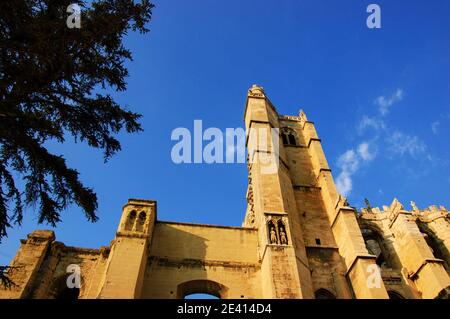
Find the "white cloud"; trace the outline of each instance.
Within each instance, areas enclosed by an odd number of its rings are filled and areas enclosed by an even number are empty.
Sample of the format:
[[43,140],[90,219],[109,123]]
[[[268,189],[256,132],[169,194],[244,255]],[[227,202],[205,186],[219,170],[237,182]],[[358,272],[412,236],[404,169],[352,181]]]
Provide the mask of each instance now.
[[344,196],[348,196],[352,189],[352,175],[358,170],[360,161],[356,152],[352,148],[344,153],[338,158],[338,162],[337,164],[341,171],[336,180],[336,185],[338,192]]
[[408,154],[413,157],[417,157],[419,155],[423,154],[426,150],[426,146],[417,136],[411,135],[406,134],[399,131],[394,131],[387,139],[388,143],[390,144],[389,149],[392,153],[401,155]]
[[353,149],[349,150],[348,150],[338,158],[338,166],[343,170],[348,171],[352,173],[356,171],[359,167],[359,159],[356,153]]
[[339,157],[337,164],[341,171],[336,180],[336,185],[338,192],[345,196],[349,195],[353,187],[352,176],[359,170],[361,163],[365,162],[369,162],[375,158],[375,153],[370,153],[370,146],[369,142],[364,142],[359,144],[356,151],[352,149],[348,150]]
[[359,123],[357,128],[360,133],[369,128],[371,128],[376,131],[384,130],[386,126],[383,120],[371,117],[364,115],[360,122]]
[[368,161],[372,160],[375,156],[375,153],[371,151],[369,147],[369,143],[365,142],[363,143],[362,143],[358,146],[358,150],[357,150],[359,155],[363,160]]
[[383,116],[389,113],[390,109],[390,108],[393,104],[402,100],[403,98],[403,91],[402,89],[398,89],[388,98],[384,96],[380,96],[376,98],[375,103],[378,107],[378,109],[382,116]]
[[342,171],[338,176],[336,180],[336,186],[339,193],[346,197],[351,192],[352,188],[352,181],[351,176],[347,173],[349,172]]
[[431,123],[431,128],[433,133],[436,135],[438,134],[438,128],[440,124],[440,122],[438,121],[434,121],[436,122]]
[[[352,149],[348,150],[338,158],[337,165],[340,170],[336,180],[336,186],[338,190],[342,195],[347,196],[351,193],[353,186],[353,178],[361,167],[374,159],[377,155],[377,150],[381,148],[382,154],[386,154],[389,159],[397,159],[401,156],[408,156],[425,160],[429,162],[436,162],[436,159],[427,154],[427,146],[417,135],[405,133],[387,124],[387,116],[394,104],[402,100],[404,96],[404,90],[398,89],[390,96],[380,96],[376,98],[374,103],[378,106],[379,114],[372,116],[364,115],[356,127],[357,131],[361,136],[365,133],[371,133],[364,138],[368,138],[370,142],[360,142],[357,146]],[[437,135],[440,126],[440,122],[436,121],[431,124],[431,130]],[[364,132],[367,130],[372,130],[369,132]],[[382,189],[379,193],[382,194]]]

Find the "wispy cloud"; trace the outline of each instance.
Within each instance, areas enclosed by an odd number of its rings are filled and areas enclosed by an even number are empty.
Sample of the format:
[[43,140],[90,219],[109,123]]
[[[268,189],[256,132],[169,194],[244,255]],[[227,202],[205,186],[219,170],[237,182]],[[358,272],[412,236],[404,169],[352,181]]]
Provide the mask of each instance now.
[[357,153],[352,149],[350,149],[340,156],[338,160],[338,166],[343,170],[348,172],[352,174],[358,170],[359,166],[359,159]]
[[[383,154],[389,158],[398,158],[401,156],[409,156],[413,158],[421,158],[431,162],[436,161],[427,152],[427,145],[416,135],[405,133],[400,130],[395,128],[388,124],[387,117],[393,105],[403,99],[404,95],[403,89],[398,88],[389,96],[380,96],[376,98],[374,103],[377,105],[377,113],[372,116],[367,115],[363,115],[356,127],[356,129],[360,136],[364,136],[364,142],[360,141],[357,146],[344,152],[338,159],[337,165],[340,170],[339,174],[336,179],[336,185],[339,192],[345,196],[349,195],[353,188],[353,178],[363,164],[374,160],[377,155],[377,150],[381,149]],[[440,123],[437,121],[431,124],[431,128],[433,133],[437,134]]]
[[352,175],[356,172],[359,167],[359,161],[356,154],[355,150],[348,150],[338,158],[338,166],[340,167],[341,171],[336,180],[336,185],[338,192],[345,196],[347,196],[351,191],[353,187],[352,179]]
[[336,179],[336,187],[339,193],[343,195],[344,196],[348,196],[350,193],[353,187],[352,179],[350,174],[349,173],[345,171],[341,171],[341,172]]
[[440,123],[439,121],[434,121],[436,122],[431,123],[431,129],[433,133],[433,134],[437,135],[438,134],[438,130]]
[[426,146],[417,136],[411,135],[406,134],[399,131],[394,131],[391,135],[387,137],[387,141],[389,145],[389,149],[392,153],[401,155],[408,154],[413,157],[416,157],[426,152]]
[[370,149],[369,144],[368,142],[364,142],[359,145],[357,151],[358,151],[358,155],[365,161],[369,161],[374,159],[376,154],[375,153],[375,152]]
[[348,196],[352,190],[353,186],[352,176],[359,170],[361,166],[364,162],[368,162],[374,159],[377,154],[371,150],[370,142],[363,142],[357,146],[356,150],[352,149],[348,150],[341,155],[338,159],[338,166],[341,170],[336,180],[336,186],[339,192],[344,196]]
[[401,89],[397,89],[390,97],[382,96],[380,96],[376,98],[374,103],[378,106],[378,109],[382,116],[383,116],[387,115],[390,111],[391,106],[395,103],[401,101],[403,98],[403,90]]
[[366,130],[370,128],[376,131],[385,130],[386,126],[385,122],[381,119],[364,115],[359,123],[357,127],[357,129],[360,134],[364,132]]

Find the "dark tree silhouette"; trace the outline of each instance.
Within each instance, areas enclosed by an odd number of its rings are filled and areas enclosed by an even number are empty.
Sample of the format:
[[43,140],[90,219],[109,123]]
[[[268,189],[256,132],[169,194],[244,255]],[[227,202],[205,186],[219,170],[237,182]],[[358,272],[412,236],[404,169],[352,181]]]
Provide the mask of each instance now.
[[15,286],[16,285],[11,279],[9,275],[9,273],[13,270],[17,269],[17,267],[4,266],[0,266],[0,286],[7,288],[11,288],[11,286]]
[[[149,32],[146,26],[151,18],[153,6],[148,0],[137,1],[129,0],[97,0],[91,1],[69,0],[9,0],[0,2],[0,239],[7,235],[8,228],[21,223],[24,206],[35,204],[39,209],[38,222],[54,225],[59,222],[61,211],[72,203],[81,207],[89,221],[96,221],[97,199],[95,192],[82,184],[76,170],[67,166],[64,157],[50,153],[45,146],[46,141],[53,140],[62,143],[69,137],[103,151],[105,161],[122,148],[115,136],[123,130],[129,133],[140,131],[139,115],[124,108],[105,92],[106,87],[120,92],[126,89],[125,77],[129,74],[124,63],[132,59],[130,51],[124,47],[122,40],[129,31]],[[81,28],[70,28],[65,24],[68,17],[67,8],[71,3],[77,3],[81,9]],[[23,181],[23,187],[19,187],[18,179]]]

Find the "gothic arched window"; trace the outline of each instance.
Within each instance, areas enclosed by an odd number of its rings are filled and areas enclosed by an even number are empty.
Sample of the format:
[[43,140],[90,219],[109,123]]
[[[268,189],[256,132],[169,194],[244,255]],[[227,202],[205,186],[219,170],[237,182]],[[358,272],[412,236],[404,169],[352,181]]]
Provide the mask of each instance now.
[[72,287],[74,288],[69,288],[67,284],[67,275],[62,275],[54,280],[50,288],[50,290],[48,298],[53,299],[74,300],[79,298],[80,292],[80,288]]
[[290,146],[291,145],[296,145],[296,140],[293,134],[291,132],[288,136]]
[[419,227],[420,231],[432,253],[435,258],[443,260],[444,262],[443,264],[448,273],[450,274],[450,267],[446,255],[448,255],[448,253],[446,254],[445,250],[445,246],[439,243],[439,241],[431,230],[427,229],[422,225],[419,225]]
[[136,231],[142,232],[143,231],[143,227],[145,223],[147,214],[143,211],[141,211],[138,216],[138,219],[136,225]]
[[281,137],[284,145],[294,145],[292,146],[298,145],[295,131],[293,129],[289,128],[282,128],[281,131]]
[[286,135],[286,134],[283,133],[281,134],[283,145],[287,145],[288,143],[288,139]]
[[376,256],[376,261],[377,265],[382,266],[391,267],[388,258],[388,254],[384,245],[382,237],[379,233],[369,228],[364,228],[366,229],[362,229],[362,233],[365,243],[367,249],[370,254]]
[[125,230],[132,230],[136,217],[137,214],[135,210],[132,210],[129,214],[127,219],[126,222],[125,226]]

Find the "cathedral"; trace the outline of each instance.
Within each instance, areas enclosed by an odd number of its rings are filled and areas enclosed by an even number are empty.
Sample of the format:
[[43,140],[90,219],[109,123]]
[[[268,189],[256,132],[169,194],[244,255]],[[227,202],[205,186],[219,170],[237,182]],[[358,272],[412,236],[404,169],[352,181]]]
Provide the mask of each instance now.
[[[8,274],[14,284],[9,287],[0,287],[0,298],[143,298],[182,298],[195,293],[206,293],[220,298],[361,299],[419,299],[450,298],[450,214],[444,206],[417,207],[413,201],[407,206],[395,199],[388,205],[378,208],[369,206],[357,212],[337,190],[334,180],[314,124],[302,112],[297,116],[280,115],[261,87],[254,85],[248,90],[245,106],[244,118],[246,130],[257,129],[278,129],[277,141],[270,139],[264,149],[252,144],[255,140],[247,139],[248,159],[248,185],[246,197],[248,204],[241,227],[158,221],[156,201],[141,199],[129,199],[122,209],[122,214],[115,237],[108,246],[95,249],[68,246],[57,241],[52,231],[36,230],[21,241],[21,246],[11,263],[12,267]],[[276,147],[277,170],[267,171],[257,159],[261,153],[273,153]]]

